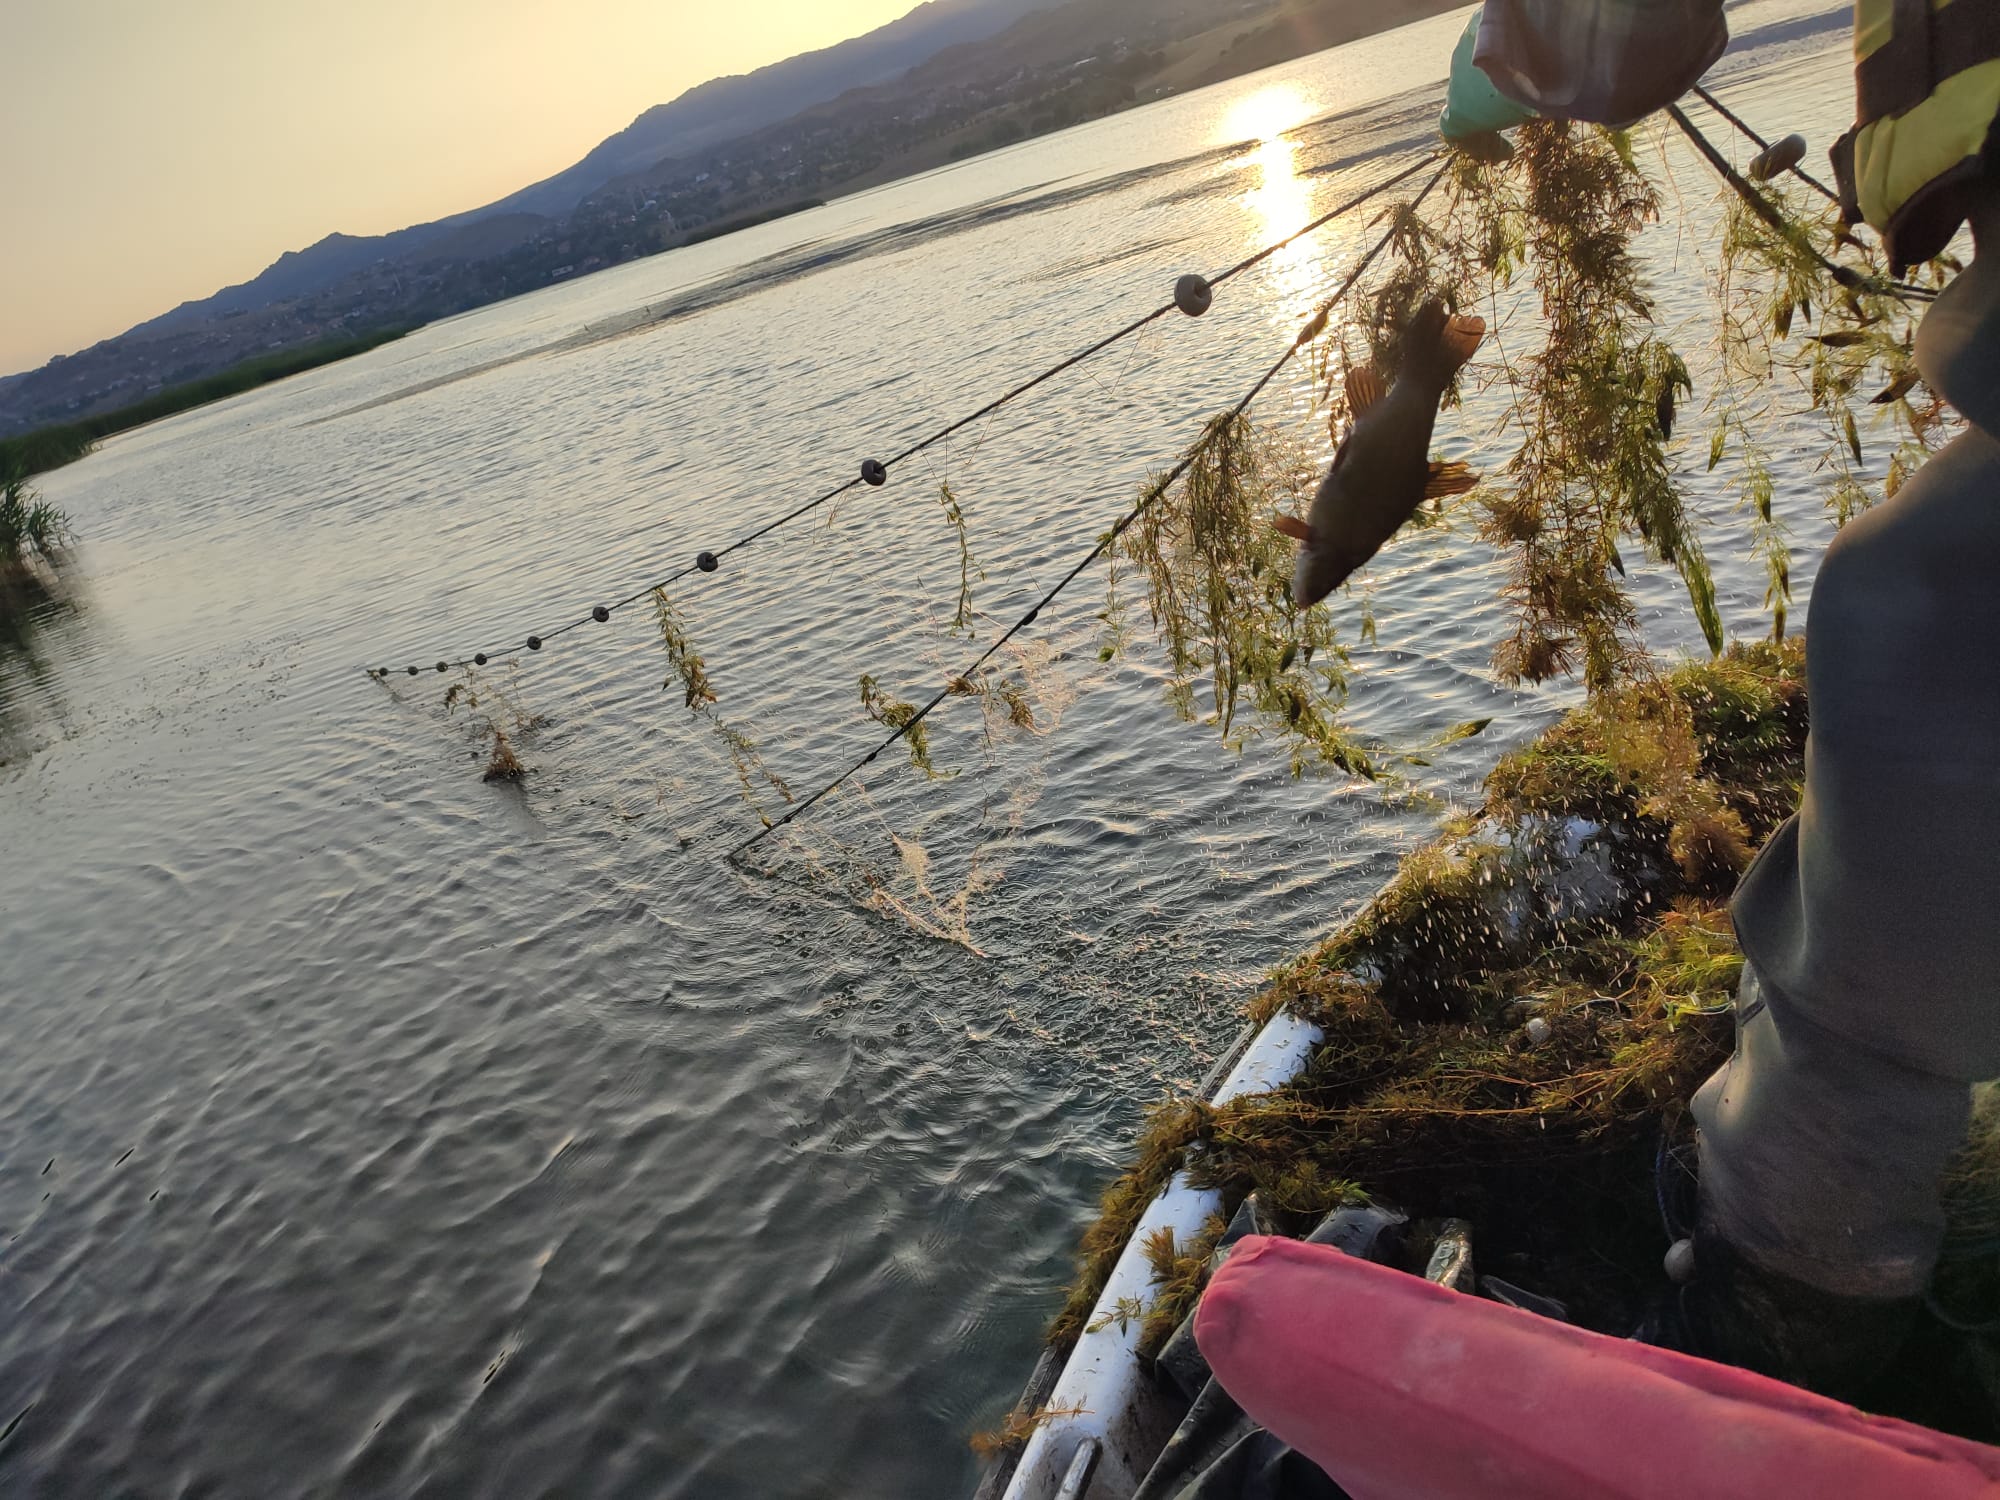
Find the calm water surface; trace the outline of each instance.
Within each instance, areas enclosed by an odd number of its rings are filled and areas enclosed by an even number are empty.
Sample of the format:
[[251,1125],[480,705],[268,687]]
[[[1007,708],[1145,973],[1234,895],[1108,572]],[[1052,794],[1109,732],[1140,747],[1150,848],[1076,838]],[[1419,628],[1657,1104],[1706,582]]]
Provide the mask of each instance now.
[[[1006,663],[1035,703],[1038,731],[995,730],[955,703],[935,732],[938,781],[886,763],[753,869],[720,858],[754,824],[719,732],[684,713],[647,618],[590,628],[488,680],[542,726],[520,736],[525,786],[486,787],[477,715],[445,710],[445,678],[373,682],[358,671],[524,638],[676,567],[1152,305],[1181,270],[1223,266],[1402,163],[1427,137],[1457,19],[1451,17],[434,327],[368,356],[126,437],[44,483],[83,535],[77,599],[0,667],[0,1491],[9,1496],[938,1496],[971,1483],[966,1436],[1004,1411],[1032,1361],[1081,1228],[1143,1105],[1203,1073],[1261,971],[1350,914],[1492,761],[1562,709],[1566,693],[1508,693],[1488,675],[1501,569],[1464,529],[1405,538],[1370,574],[1380,647],[1358,642],[1359,594],[1334,603],[1355,650],[1357,726],[1407,748],[1475,716],[1496,722],[1397,790],[1291,778],[1275,750],[1231,754],[1169,712],[1155,652],[1100,666],[1102,579],[1079,585]],[[934,492],[949,481],[971,521],[982,637],[1058,578],[1161,464],[1271,359],[1368,230],[1363,216],[1227,288],[1208,319],[1171,321],[813,521],[740,555],[682,596],[727,718],[794,787],[812,787],[869,741],[858,676],[918,699],[971,653],[948,635],[959,562]],[[1735,11],[1738,35],[1773,27],[1717,75],[1758,118],[1829,141],[1849,109],[1839,32],[1766,3]],[[1713,191],[1687,173],[1688,229],[1654,236],[1663,311],[1697,344],[1712,330]],[[1732,524],[1715,559],[1731,627],[1759,632],[1762,580]],[[1664,645],[1695,640],[1677,583],[1634,569],[1639,599]],[[1802,549],[1824,541],[1815,477],[1799,472],[1780,499]],[[1491,465],[1497,408],[1479,401],[1441,440]],[[1309,432],[1303,371],[1259,411]],[[1735,505],[1729,468],[1695,481],[1716,516]],[[1773,456],[1786,467],[1808,429],[1778,428]],[[1700,473],[1707,425],[1690,417],[1687,466]]]

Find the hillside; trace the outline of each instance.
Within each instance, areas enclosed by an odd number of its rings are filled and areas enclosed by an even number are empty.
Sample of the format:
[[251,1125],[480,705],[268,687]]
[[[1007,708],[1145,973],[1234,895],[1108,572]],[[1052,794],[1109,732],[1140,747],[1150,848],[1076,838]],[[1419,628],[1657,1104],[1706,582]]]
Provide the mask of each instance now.
[[258,276],[64,359],[0,384],[0,436],[99,416],[257,357],[430,321],[779,215],[837,195],[1000,147],[1453,7],[1457,0],[935,0],[879,32],[745,76],[706,84],[643,116],[566,172],[483,209],[371,239],[337,234],[281,258]]
[[523,211],[547,215],[566,214],[592,191],[672,155],[687,155],[779,122],[807,106],[895,77],[949,48],[994,36],[1023,16],[1062,0],[930,0],[901,19],[859,38],[743,74],[710,81],[640,115],[629,127],[604,141],[575,166],[481,211]]
[[533,216],[560,220],[593,191],[670,153],[692,151],[768,125],[841,92],[889,79],[946,48],[993,35],[1034,10],[1061,0],[928,0],[902,18],[865,35],[744,74],[711,80],[641,114],[630,126],[600,143],[574,166],[496,202],[437,221],[378,236],[332,234],[301,251],[288,252],[257,276],[136,326],[134,333],[167,331],[315,293],[380,263],[426,252],[425,259],[438,259],[434,247],[456,229],[498,217]]

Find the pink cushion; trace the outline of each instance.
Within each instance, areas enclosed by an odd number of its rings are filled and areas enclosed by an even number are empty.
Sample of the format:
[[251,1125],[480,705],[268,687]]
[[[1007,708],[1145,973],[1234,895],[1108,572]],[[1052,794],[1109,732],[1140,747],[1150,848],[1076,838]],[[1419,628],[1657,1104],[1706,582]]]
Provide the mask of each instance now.
[[2000,1496],[2000,1450],[1877,1417],[1750,1373],[1566,1326],[1316,1246],[1277,1238],[1244,1240],[1218,1273],[1199,1308],[1196,1340],[1225,1388],[1250,1416],[1323,1467],[1356,1500],[1652,1500],[1861,1500],[1941,1500]]

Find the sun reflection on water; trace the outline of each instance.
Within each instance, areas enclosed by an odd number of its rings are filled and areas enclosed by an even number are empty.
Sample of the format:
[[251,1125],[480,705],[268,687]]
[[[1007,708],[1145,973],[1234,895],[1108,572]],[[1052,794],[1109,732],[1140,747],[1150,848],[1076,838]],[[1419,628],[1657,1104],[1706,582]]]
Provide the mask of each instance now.
[[[1290,85],[1274,85],[1240,100],[1223,120],[1223,140],[1255,142],[1238,164],[1253,169],[1256,181],[1242,200],[1255,217],[1249,228],[1260,245],[1272,243],[1296,232],[1312,217],[1313,195],[1309,182],[1298,172],[1298,149],[1287,133],[1311,118],[1315,108],[1303,92]],[[1289,316],[1311,292],[1318,259],[1317,235],[1289,245],[1273,259]]]

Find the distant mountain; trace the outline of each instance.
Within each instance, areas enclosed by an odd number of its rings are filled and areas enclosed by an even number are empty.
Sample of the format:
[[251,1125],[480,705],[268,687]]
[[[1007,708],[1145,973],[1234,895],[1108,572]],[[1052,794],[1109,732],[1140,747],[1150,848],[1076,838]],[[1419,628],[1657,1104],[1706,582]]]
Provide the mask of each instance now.
[[685,154],[777,122],[849,90],[887,81],[945,49],[999,34],[1026,15],[1062,0],[929,0],[905,16],[863,36],[742,74],[711,80],[643,113],[626,129],[606,139],[574,166],[484,207],[384,235],[360,237],[334,233],[302,251],[287,252],[257,277],[138,325],[132,333],[170,332],[212,318],[316,293],[385,260],[400,260],[428,249],[456,229],[500,215],[562,218],[597,189],[671,155]]
[[784,215],[839,195],[960,160],[1447,8],[1454,0],[957,0],[934,0],[870,35],[737,77],[706,83],[643,115],[566,171],[483,208],[373,238],[336,234],[282,257],[257,276],[21,376],[0,380],[0,435],[94,418],[259,357],[308,346],[350,347],[359,336],[413,326]]
[[208,298],[183,303],[166,314],[135,326],[129,334],[165,333],[228,314],[248,311],[312,293],[379,262],[422,249],[425,244],[449,233],[449,226],[442,222],[404,229],[386,235],[359,237],[334,232],[303,251],[288,251],[252,280],[224,288]]
[[576,166],[521,191],[480,212],[523,211],[556,217],[568,212],[596,189],[674,155],[684,155],[787,119],[807,107],[851,90],[890,80],[949,47],[994,37],[1030,13],[1060,4],[1062,0],[930,0],[902,18],[864,36],[753,71],[710,81],[642,114],[629,127],[601,143]]
[[[1271,11],[1274,0],[1069,0],[1065,3],[1023,8],[1029,13],[993,40],[1018,66],[1039,66],[1080,60],[1082,50],[1119,38],[1133,45],[1149,45],[1203,25],[1220,24],[1233,16]],[[980,49],[963,45],[934,54],[912,75],[911,83],[921,85],[976,69]],[[1377,7],[1388,8],[1381,0],[1341,5],[1362,18]],[[1326,7],[1326,0],[1293,0],[1297,8]]]

